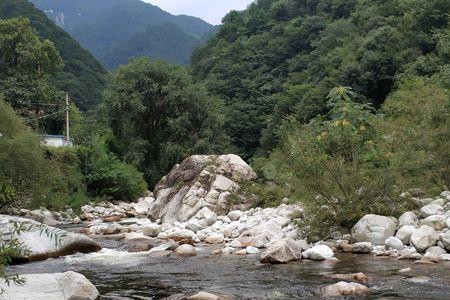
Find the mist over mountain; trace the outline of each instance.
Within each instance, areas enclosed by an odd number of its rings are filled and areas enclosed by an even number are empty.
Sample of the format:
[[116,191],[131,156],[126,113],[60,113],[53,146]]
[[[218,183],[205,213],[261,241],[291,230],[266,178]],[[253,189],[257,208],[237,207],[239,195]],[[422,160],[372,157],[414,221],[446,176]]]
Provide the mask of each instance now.
[[107,68],[113,68],[126,62],[129,58],[137,56],[148,56],[154,59],[162,59],[172,63],[185,64],[189,63],[191,54],[194,48],[202,42],[202,38],[213,30],[214,26],[198,18],[183,15],[177,16],[172,15],[156,6],[137,0],[31,0],[39,9],[43,10],[50,19],[69,33],[86,48],[92,52]]

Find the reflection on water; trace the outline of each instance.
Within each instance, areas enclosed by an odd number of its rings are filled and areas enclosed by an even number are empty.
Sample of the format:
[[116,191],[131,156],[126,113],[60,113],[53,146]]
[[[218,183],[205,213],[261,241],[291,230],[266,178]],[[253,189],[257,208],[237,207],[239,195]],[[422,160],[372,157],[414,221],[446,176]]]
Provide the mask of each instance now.
[[[102,295],[101,299],[160,299],[178,293],[194,293],[202,290],[236,296],[239,299],[312,299],[314,290],[321,285],[334,283],[338,280],[326,278],[327,274],[364,272],[372,279],[369,283],[372,293],[366,299],[450,299],[450,264],[428,265],[416,265],[409,261],[404,261],[372,257],[371,255],[339,255],[341,261],[336,263],[305,261],[284,265],[265,265],[259,263],[258,256],[213,256],[206,248],[196,257],[185,259],[170,257],[151,257],[140,254],[129,254],[112,250],[103,250],[100,254],[82,255],[50,260],[12,267],[10,271],[21,273],[34,273],[61,272],[72,270],[82,273],[96,285]],[[411,267],[413,271],[401,275],[398,270]]]

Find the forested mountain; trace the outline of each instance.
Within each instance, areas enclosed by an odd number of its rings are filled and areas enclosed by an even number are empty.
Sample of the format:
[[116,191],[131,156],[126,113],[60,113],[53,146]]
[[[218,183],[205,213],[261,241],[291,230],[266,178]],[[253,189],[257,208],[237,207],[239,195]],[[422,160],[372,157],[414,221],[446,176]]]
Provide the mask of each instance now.
[[136,0],[31,0],[34,4],[45,12],[50,19],[63,28],[88,49],[108,68],[113,68],[133,57],[145,55],[157,59],[164,59],[173,63],[185,64],[189,62],[192,51],[195,45],[199,45],[203,36],[211,31],[214,27],[200,19],[188,16],[174,16],[153,5]]
[[314,116],[327,111],[326,96],[334,86],[349,86],[360,96],[358,101],[369,102],[379,107],[392,90],[396,78],[407,69],[411,72],[428,73],[440,66],[435,57],[437,42],[436,34],[448,27],[448,16],[450,5],[449,0],[376,0],[314,0],[310,1],[286,0],[258,0],[244,12],[232,12],[225,17],[223,25],[216,36],[211,39],[207,45],[197,50],[193,56],[193,70],[197,79],[205,82],[212,93],[225,100],[228,107],[228,121],[226,127],[235,147],[247,158],[273,148],[279,141],[278,126],[289,116],[302,123],[308,122]]
[[30,19],[32,28],[36,29],[41,38],[50,40],[54,43],[62,58],[64,65],[63,69],[59,72],[54,80],[56,87],[61,90],[69,92],[71,96],[82,110],[90,109],[99,102],[105,82],[105,76],[106,72],[97,60],[87,51],[80,46],[72,37],[46,17],[44,13],[34,7],[34,5],[25,0],[2,0],[0,3],[0,18],[23,17]]

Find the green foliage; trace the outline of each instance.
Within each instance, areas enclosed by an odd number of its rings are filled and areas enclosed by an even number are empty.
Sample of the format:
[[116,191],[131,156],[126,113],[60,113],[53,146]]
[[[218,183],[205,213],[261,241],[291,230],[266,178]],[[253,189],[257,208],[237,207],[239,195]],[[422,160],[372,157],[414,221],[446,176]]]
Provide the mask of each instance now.
[[[190,60],[190,56],[195,46],[200,44],[202,36],[211,31],[213,26],[198,18],[183,15],[179,16],[172,15],[150,4],[137,0],[67,0],[63,1],[53,0],[31,0],[35,5],[47,13],[49,19],[54,20],[90,51],[108,68],[114,68],[122,64],[126,64],[130,58],[145,55],[155,59],[163,59],[172,63],[187,64]],[[64,13],[65,18],[62,23],[59,18],[59,13]]]
[[41,40],[38,36],[36,31],[31,27],[28,19],[20,18],[14,18],[0,21],[0,92],[13,107],[21,110],[21,115],[27,118],[32,126],[37,130],[42,128],[47,129],[52,127],[57,120],[54,118],[50,119],[40,120],[43,115],[53,114],[61,109],[56,101],[58,94],[57,90],[49,83],[49,79],[57,72],[62,63],[61,59],[52,42],[48,40]]
[[326,117],[317,117],[307,125],[300,126],[294,121],[285,125],[283,142],[271,155],[263,169],[265,177],[276,182],[287,183],[287,187],[291,190],[294,200],[301,200],[305,207],[309,232],[312,236],[316,234],[325,235],[326,231],[338,227],[351,227],[366,213],[393,214],[403,206],[394,195],[395,178],[390,174],[391,154],[386,149],[376,126],[378,117],[370,106],[354,102],[356,94],[348,88],[340,87],[331,90],[328,97],[329,112]]
[[[23,284],[25,280],[16,275],[12,275],[14,276],[8,275],[5,271],[5,267],[12,263],[13,258],[18,257],[21,252],[20,243],[16,240],[13,239],[12,241],[0,245],[0,281],[2,281],[9,285],[12,283],[17,284]],[[0,296],[2,295],[3,291],[0,289]]]
[[112,75],[105,94],[102,109],[107,123],[110,127],[116,139],[113,144],[112,148],[125,161],[139,168],[151,186],[155,183],[172,168],[174,164],[192,154],[225,152],[227,144],[227,140],[223,133],[223,118],[220,112],[220,102],[209,96],[202,86],[193,83],[192,79],[182,67],[172,66],[162,62],[153,62],[145,57],[131,61],[128,65],[120,67]]
[[15,194],[15,192],[13,188],[7,184],[3,183],[0,183],[0,209],[4,207],[12,204]]
[[62,210],[68,206],[74,208],[79,208],[89,202],[87,195],[87,189],[84,182],[85,179],[80,169],[80,161],[77,155],[76,149],[68,148],[47,148],[44,154],[48,173],[46,177],[45,190],[45,194],[40,197],[35,197],[30,201],[29,206],[34,207],[44,207],[55,210]]
[[386,142],[394,154],[394,163],[393,167],[401,180],[401,186],[406,187],[417,186],[432,192],[439,192],[450,187],[450,97],[449,90],[436,83],[436,79],[414,77],[404,82],[387,100],[383,108],[385,116],[379,126],[387,134]]
[[25,203],[36,197],[40,197],[44,193],[42,188],[46,186],[45,179],[48,173],[48,169],[43,155],[43,151],[39,144],[39,140],[37,136],[30,131],[15,114],[13,110],[10,106],[0,99],[0,130],[1,135],[0,140],[0,181],[14,189],[14,204]]
[[[2,0],[0,3],[0,18],[11,18],[15,17],[28,18],[33,29],[37,31],[41,39],[53,42],[54,46],[58,51],[64,62],[63,68],[58,71],[56,76],[52,76],[52,81],[57,89],[67,91],[80,107],[84,110],[91,108],[99,102],[104,85],[105,70],[101,66],[89,52],[84,49],[68,34],[56,25],[30,3],[26,0]],[[61,59],[53,59],[53,63],[57,62]],[[17,30],[17,35],[22,31]]]
[[192,57],[194,74],[197,79],[205,82],[209,91],[225,101],[227,108],[226,129],[239,153],[247,158],[262,154],[276,146],[282,135],[280,127],[288,116],[303,124],[320,114],[325,114],[328,110],[324,98],[334,86],[349,86],[378,109],[392,91],[397,76],[417,62],[416,70],[434,72],[439,66],[439,60],[435,60],[437,51],[448,53],[448,40],[435,38],[437,34],[448,27],[448,13],[450,9],[450,2],[445,0],[409,0],[379,1],[357,0],[326,0],[308,1],[286,0],[258,0],[243,12],[232,12],[225,17],[223,26],[207,45],[196,50]]
[[172,23],[167,23],[158,25],[151,25],[141,32],[136,33],[135,35],[105,53],[102,59],[106,67],[111,69],[127,63],[130,58],[135,57],[146,56],[156,60],[164,60],[171,63],[176,63],[186,65],[190,62],[190,56],[194,49],[199,44],[199,40],[185,32],[179,27]]
[[147,185],[143,178],[143,174],[137,171],[136,168],[121,161],[113,154],[108,151],[105,140],[97,136],[93,142],[88,146],[83,146],[78,149],[78,156],[80,160],[80,166],[84,176],[87,190],[90,197],[99,198],[104,198],[110,200],[114,200],[133,201],[144,193],[147,189]]

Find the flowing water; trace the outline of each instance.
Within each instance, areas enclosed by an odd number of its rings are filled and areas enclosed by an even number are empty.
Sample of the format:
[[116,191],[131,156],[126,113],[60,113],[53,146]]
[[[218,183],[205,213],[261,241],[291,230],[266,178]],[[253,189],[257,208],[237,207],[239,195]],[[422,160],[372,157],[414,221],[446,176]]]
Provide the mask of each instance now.
[[[274,265],[260,264],[257,256],[213,256],[210,248],[203,248],[196,257],[181,259],[173,257],[151,257],[142,253],[130,254],[113,250],[103,250],[99,253],[54,259],[10,267],[9,271],[19,274],[61,272],[71,270],[82,273],[96,285],[101,295],[101,299],[161,299],[179,293],[191,294],[200,291],[205,291],[235,296],[238,299],[314,299],[314,290],[322,285],[335,283],[339,280],[328,279],[325,275],[364,272],[372,279],[368,284],[371,289],[371,294],[363,299],[450,299],[450,263],[435,265],[418,265],[408,261],[373,257],[369,255],[357,255],[351,254],[337,255],[342,260],[334,263],[328,262],[303,261],[284,265]],[[398,270],[410,267],[412,271],[401,275]],[[113,247],[115,243],[104,239],[103,244]]]

